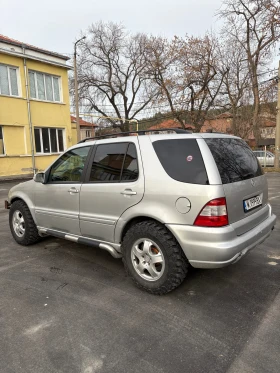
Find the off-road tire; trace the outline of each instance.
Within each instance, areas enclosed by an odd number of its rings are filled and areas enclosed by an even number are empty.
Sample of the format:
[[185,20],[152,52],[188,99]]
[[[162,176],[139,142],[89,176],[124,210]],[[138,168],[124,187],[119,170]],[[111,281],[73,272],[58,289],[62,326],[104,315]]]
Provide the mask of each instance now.
[[[40,241],[41,237],[39,236],[38,231],[28,207],[22,200],[18,200],[13,203],[12,203],[11,207],[9,211],[9,219],[10,229],[13,236],[13,237],[18,244],[25,246],[31,245],[36,243]],[[25,225],[25,231],[24,236],[20,237],[16,234],[14,230],[12,221],[14,212],[18,210],[19,211],[20,211],[24,219]]]
[[[187,259],[180,246],[169,230],[161,224],[151,220],[146,221],[140,222],[132,226],[125,235],[122,245],[123,261],[126,272],[138,287],[145,290],[150,293],[157,295],[162,295],[167,293],[178,287],[182,283],[186,276],[189,264]],[[131,257],[131,252],[136,241],[144,237],[153,240],[161,250],[164,257],[165,265],[164,271],[162,275],[158,280],[151,282],[141,278],[134,268]]]

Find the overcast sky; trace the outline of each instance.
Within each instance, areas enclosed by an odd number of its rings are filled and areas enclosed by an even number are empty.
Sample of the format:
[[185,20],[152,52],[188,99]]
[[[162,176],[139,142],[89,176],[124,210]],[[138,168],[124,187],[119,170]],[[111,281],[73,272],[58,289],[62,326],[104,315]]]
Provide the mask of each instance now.
[[187,34],[199,35],[212,28],[216,27],[217,23],[215,13],[221,4],[222,0],[101,0],[8,0],[0,0],[0,33],[23,42],[60,53],[71,54],[73,49],[73,43],[77,37],[93,23],[99,21],[109,21],[122,22],[127,29],[136,32],[143,32],[170,37],[174,35],[182,36]]

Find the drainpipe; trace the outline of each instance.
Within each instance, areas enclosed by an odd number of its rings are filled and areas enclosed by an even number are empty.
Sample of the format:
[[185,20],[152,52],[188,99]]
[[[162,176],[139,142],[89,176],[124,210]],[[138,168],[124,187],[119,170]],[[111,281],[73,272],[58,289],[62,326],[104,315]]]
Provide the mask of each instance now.
[[[34,176],[36,172],[35,159],[34,146],[34,142],[33,131],[31,114],[30,97],[29,93],[28,74],[26,60],[25,56],[24,59],[24,72],[25,82],[26,96],[27,104],[28,116],[29,130],[31,147],[32,163],[32,170]],[[23,55],[25,55],[25,49],[23,45],[22,44]]]

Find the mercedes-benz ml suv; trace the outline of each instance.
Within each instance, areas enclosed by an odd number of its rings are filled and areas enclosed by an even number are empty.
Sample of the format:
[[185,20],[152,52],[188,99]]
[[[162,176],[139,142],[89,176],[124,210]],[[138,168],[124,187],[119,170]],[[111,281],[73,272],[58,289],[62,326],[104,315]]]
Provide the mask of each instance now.
[[88,140],[73,146],[63,154],[43,173],[38,173],[33,180],[17,185],[10,190],[6,207],[10,209],[9,219],[12,236],[21,245],[35,244],[42,236],[50,235],[107,250],[116,258],[122,257],[125,269],[138,286],[154,294],[164,294],[181,284],[190,265],[197,268],[218,268],[234,263],[269,236],[275,224],[276,218],[272,213],[268,198],[267,180],[255,155],[243,140],[234,136],[219,134],[190,134],[186,133],[169,134],[143,134]]

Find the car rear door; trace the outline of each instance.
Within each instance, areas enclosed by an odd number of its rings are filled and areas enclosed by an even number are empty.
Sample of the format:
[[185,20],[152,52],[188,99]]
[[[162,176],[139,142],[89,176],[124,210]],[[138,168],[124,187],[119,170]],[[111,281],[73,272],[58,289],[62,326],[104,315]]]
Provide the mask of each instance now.
[[251,229],[267,217],[269,213],[268,200],[268,190],[266,177],[263,174],[262,169],[256,157],[245,141],[237,138],[222,137],[224,138],[206,138],[205,140],[214,158],[220,174],[227,203],[228,216],[230,224],[238,222],[237,234],[242,234]]
[[89,164],[85,182],[81,187],[80,202],[80,224],[81,234],[85,237],[111,242],[114,242],[114,232],[117,221],[124,211],[134,205],[139,203],[143,197],[144,193],[144,176],[143,172],[139,146],[137,137],[130,137],[129,140],[119,139],[112,142],[105,140],[96,145]]

